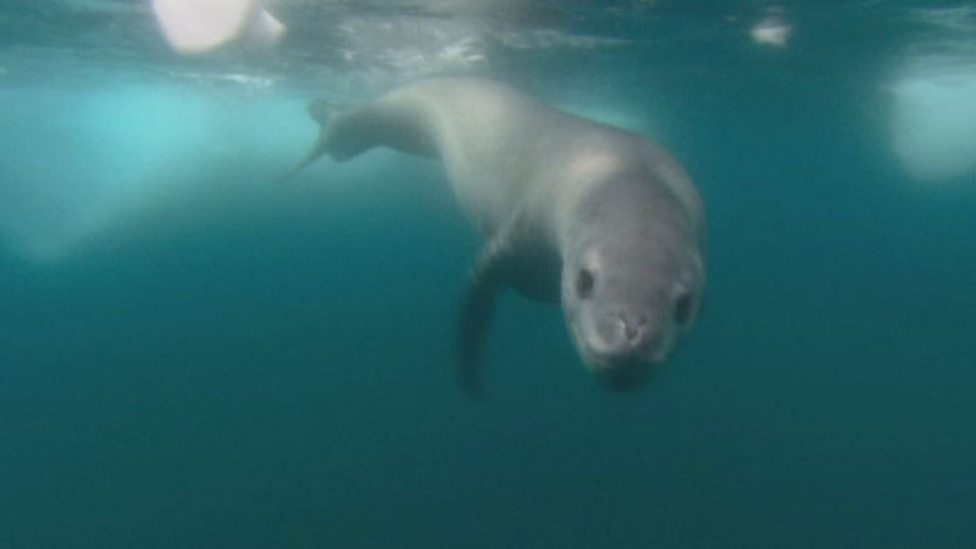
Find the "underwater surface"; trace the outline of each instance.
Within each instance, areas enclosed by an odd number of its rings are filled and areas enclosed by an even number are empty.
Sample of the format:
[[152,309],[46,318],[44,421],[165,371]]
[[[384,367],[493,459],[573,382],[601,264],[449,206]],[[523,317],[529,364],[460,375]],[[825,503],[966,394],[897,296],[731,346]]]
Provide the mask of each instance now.
[[[170,47],[149,3],[133,0],[8,0],[0,4],[0,547],[976,547],[976,6],[971,2],[847,1],[843,2],[422,0],[395,2],[278,0],[264,6],[288,31],[275,42],[238,36],[213,51],[185,54]],[[587,372],[571,345],[560,309],[505,293],[488,343],[485,399],[473,402],[460,389],[453,366],[454,324],[480,240],[454,203],[438,163],[380,150],[341,165],[325,159],[292,181],[277,180],[305,154],[318,133],[304,106],[319,96],[349,105],[432,74],[472,74],[504,81],[565,110],[639,131],[666,145],[690,172],[708,205],[708,281],[704,310],[662,377],[633,395],[608,392]]]

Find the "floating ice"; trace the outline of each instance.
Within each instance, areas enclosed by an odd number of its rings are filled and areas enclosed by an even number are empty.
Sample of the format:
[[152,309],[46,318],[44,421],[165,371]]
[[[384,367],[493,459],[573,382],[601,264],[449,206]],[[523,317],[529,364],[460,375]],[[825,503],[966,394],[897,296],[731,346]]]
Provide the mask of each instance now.
[[182,53],[199,53],[212,50],[241,38],[262,45],[272,45],[285,33],[285,26],[266,11],[262,0],[152,0],[152,7],[166,39],[173,48]]
[[792,30],[792,26],[788,23],[782,10],[778,9],[771,9],[767,13],[759,22],[750,29],[750,36],[756,44],[783,48],[787,46]]
[[[234,201],[237,196],[276,191],[271,182],[298,159],[304,146],[314,138],[315,126],[307,119],[301,101],[269,96],[245,97],[181,85],[156,83],[108,85],[95,89],[76,90],[29,87],[1,89],[0,137],[6,145],[4,169],[0,177],[0,244],[36,261],[56,260],[104,236],[135,233],[133,224],[146,231],[160,223],[171,225],[185,219],[191,210],[205,213]],[[208,194],[220,200],[203,201]]]
[[906,170],[915,178],[927,181],[942,181],[976,173],[976,68],[963,67],[945,68],[946,63],[931,59],[927,67],[944,67],[940,69],[915,69],[907,71],[893,84],[894,104],[892,128],[892,139],[894,150]]

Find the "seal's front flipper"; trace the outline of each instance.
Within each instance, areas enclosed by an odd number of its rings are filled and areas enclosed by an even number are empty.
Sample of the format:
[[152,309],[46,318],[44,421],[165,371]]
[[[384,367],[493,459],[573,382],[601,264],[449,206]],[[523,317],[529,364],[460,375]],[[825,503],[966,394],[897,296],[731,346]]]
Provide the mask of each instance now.
[[473,398],[483,397],[483,390],[480,370],[489,326],[493,316],[497,288],[495,284],[477,275],[465,297],[460,316],[457,354],[458,368],[461,382],[466,393]]
[[511,262],[511,250],[504,232],[492,239],[481,252],[473,273],[472,281],[464,300],[460,313],[457,346],[457,363],[461,381],[465,390],[471,397],[476,398],[483,396],[481,369],[485,346],[491,322],[494,315],[496,297],[504,282],[504,275]]

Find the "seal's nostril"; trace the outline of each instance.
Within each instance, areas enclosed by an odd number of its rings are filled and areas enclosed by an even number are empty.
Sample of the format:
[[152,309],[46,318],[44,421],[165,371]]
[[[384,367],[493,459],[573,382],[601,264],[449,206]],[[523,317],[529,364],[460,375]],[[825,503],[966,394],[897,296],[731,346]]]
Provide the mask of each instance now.
[[627,343],[633,344],[641,338],[646,326],[646,320],[641,316],[632,316],[624,314],[618,314],[618,318],[623,328],[623,334]]
[[648,320],[642,315],[635,315],[617,311],[609,314],[609,319],[613,328],[613,338],[620,343],[630,346],[635,345],[641,341],[647,329]]

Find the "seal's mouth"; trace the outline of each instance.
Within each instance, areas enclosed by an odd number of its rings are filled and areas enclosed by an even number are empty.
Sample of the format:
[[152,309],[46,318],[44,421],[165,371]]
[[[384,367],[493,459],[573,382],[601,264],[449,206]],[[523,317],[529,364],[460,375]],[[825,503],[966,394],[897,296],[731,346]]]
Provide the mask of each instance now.
[[610,373],[602,375],[598,377],[602,384],[613,392],[624,393],[632,392],[644,386],[654,378],[657,368],[644,364],[638,366],[621,369],[615,369]]
[[643,359],[639,357],[613,357],[588,354],[583,356],[586,365],[597,377],[600,382],[609,389],[616,392],[629,392],[637,389],[645,385],[657,376],[660,371],[664,369],[665,361]]

